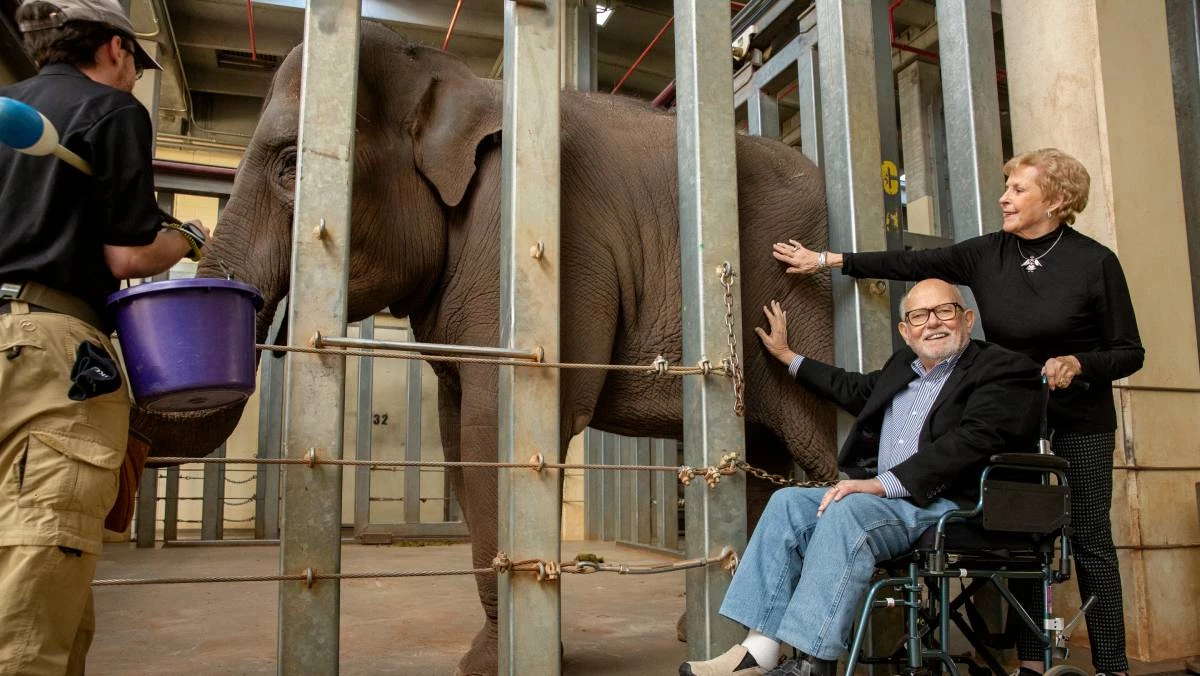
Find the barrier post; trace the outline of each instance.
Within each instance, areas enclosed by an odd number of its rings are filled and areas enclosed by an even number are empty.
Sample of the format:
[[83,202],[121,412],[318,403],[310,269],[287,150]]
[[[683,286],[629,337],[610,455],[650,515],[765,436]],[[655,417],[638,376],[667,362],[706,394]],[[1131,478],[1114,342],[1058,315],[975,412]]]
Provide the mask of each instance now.
[[[559,236],[559,103],[562,0],[505,0],[504,93],[501,204],[501,303],[500,344],[511,348],[541,346],[546,361],[559,361]],[[558,579],[539,580],[529,573],[499,575],[499,674],[553,676],[560,674],[560,591]],[[559,389],[560,375],[557,369],[499,367],[499,459],[505,462],[527,462],[537,453],[548,462],[557,462],[560,454]],[[561,521],[560,470],[503,469],[499,469],[499,548],[514,560],[559,561]]]
[[[730,48],[731,42],[729,5],[711,0],[675,0],[675,15],[680,243],[682,292],[683,363],[692,366],[706,360],[717,370],[729,354],[725,291],[718,273],[726,264],[734,275],[732,303],[733,336],[740,342],[741,326],[736,186],[735,136]],[[744,455],[743,419],[734,416],[735,391],[728,377],[715,373],[683,379],[685,462],[692,467],[715,466],[727,451]],[[746,544],[745,475],[723,476],[718,488],[710,490],[704,481],[695,481],[684,490],[687,556],[698,558],[717,556],[726,545],[740,552]],[[744,637],[742,628],[717,613],[732,576],[720,567],[705,566],[687,572],[687,622],[690,659],[708,659],[725,651]],[[740,343],[735,358],[741,363]]]
[[[360,4],[358,0],[309,0],[305,23],[291,276],[289,337],[301,344],[319,331],[340,336],[346,332],[347,279],[354,158],[354,123],[356,114]],[[281,574],[340,573],[340,545],[342,472],[340,465],[291,465],[284,467],[280,560]],[[287,354],[285,376],[284,452],[288,458],[303,458],[314,452],[320,458],[342,458],[344,411],[345,358],[339,355]],[[278,674],[337,674],[339,653],[340,583],[335,580],[321,580],[310,586],[304,582],[282,581],[279,588]]]

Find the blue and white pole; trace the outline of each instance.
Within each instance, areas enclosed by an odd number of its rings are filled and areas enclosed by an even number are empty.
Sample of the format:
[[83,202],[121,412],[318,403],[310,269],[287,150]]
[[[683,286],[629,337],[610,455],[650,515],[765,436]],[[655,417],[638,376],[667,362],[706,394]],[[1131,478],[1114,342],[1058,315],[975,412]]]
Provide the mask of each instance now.
[[58,132],[52,123],[34,108],[22,102],[6,97],[0,97],[0,142],[28,155],[39,156],[54,155],[87,175],[91,175],[92,171],[90,165],[81,157],[60,144]]

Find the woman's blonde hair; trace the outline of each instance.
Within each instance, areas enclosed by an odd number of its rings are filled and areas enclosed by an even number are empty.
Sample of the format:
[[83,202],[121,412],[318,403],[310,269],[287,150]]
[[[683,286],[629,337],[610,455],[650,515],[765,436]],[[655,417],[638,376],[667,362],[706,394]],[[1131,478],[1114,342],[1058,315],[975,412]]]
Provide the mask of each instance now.
[[1055,148],[1044,148],[1017,154],[1005,163],[1003,170],[1006,177],[1018,168],[1024,166],[1030,166],[1039,170],[1036,182],[1048,200],[1062,200],[1054,215],[1068,225],[1074,223],[1076,214],[1082,211],[1087,205],[1090,186],[1090,176],[1082,164],[1073,157]]

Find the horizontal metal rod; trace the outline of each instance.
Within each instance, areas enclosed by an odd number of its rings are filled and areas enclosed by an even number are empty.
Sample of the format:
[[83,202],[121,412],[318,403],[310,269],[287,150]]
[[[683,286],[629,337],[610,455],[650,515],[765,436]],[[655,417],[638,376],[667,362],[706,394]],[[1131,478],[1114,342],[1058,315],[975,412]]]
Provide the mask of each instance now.
[[484,356],[536,361],[541,361],[541,350],[522,351],[496,347],[472,346],[395,341],[355,338],[331,337],[318,334],[314,341],[314,347],[328,347],[374,349],[416,352],[426,354]]
[[1140,385],[1130,385],[1114,384],[1112,389],[1131,391],[1155,392],[1172,393],[1200,393],[1200,388],[1188,387],[1152,386]]

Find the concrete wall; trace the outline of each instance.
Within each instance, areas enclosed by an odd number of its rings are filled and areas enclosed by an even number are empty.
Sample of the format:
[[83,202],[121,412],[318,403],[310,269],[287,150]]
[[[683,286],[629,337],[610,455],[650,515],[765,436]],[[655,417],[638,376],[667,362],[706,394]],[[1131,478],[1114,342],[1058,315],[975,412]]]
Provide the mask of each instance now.
[[1119,0],[1004,0],[1003,14],[1012,127],[1015,151],[1054,145],[1080,158],[1093,177],[1090,205],[1080,216],[1077,228],[1118,252],[1129,283],[1147,356],[1145,368],[1124,383],[1115,400],[1122,417],[1115,463],[1112,516],[1123,576],[1128,648],[1131,658],[1154,661],[1200,654],[1200,539],[1195,486],[1200,480],[1200,424],[1195,414],[1200,398],[1194,391],[1173,392],[1155,388],[1200,389],[1200,358],[1197,349],[1164,6],[1161,2],[1126,2]]

